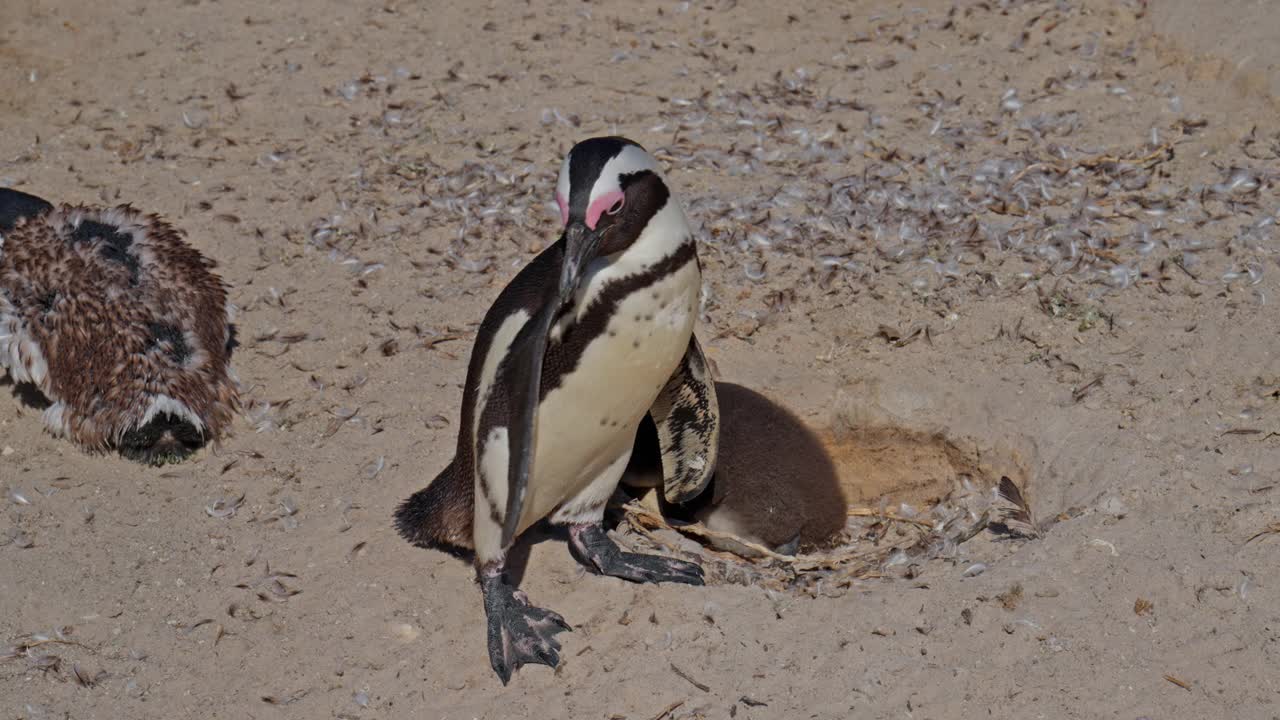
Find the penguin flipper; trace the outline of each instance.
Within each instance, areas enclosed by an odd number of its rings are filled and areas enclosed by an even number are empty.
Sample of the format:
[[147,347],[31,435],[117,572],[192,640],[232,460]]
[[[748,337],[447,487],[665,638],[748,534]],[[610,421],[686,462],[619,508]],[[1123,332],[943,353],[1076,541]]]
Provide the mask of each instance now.
[[715,387],[706,359],[696,337],[692,336],[688,347],[679,367],[660,392],[649,413],[657,429],[664,477],[664,498],[671,503],[683,503],[695,498],[706,488],[715,471],[718,448],[720,424]]
[[42,198],[15,190],[0,187],[0,232],[12,230],[21,219],[36,217],[53,209],[52,204]]
[[529,481],[533,471],[534,451],[536,446],[537,412],[540,396],[540,380],[551,328],[560,308],[558,303],[549,301],[542,305],[535,316],[525,323],[514,340],[505,367],[508,386],[508,488],[501,542],[503,547],[509,546],[516,533]]

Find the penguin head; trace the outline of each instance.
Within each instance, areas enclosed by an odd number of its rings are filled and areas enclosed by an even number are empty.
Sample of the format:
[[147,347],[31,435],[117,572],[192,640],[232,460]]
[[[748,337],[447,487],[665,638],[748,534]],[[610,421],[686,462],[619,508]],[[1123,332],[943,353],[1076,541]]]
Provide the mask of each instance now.
[[212,308],[197,318],[154,314],[150,321],[131,328],[131,351],[115,380],[128,392],[115,397],[115,409],[128,408],[114,415],[115,444],[124,456],[145,463],[160,465],[184,460],[205,445],[229,419],[224,413],[234,405],[235,398],[225,405],[221,402],[223,389],[215,381],[220,361],[224,364],[234,345],[234,329],[229,323],[230,311],[225,308],[220,312]]
[[562,218],[566,254],[561,277],[561,295],[572,294],[581,270],[596,257],[612,255],[626,250],[639,237],[651,218],[666,205],[669,194],[655,159],[639,144],[626,138],[610,136],[587,139],[575,145],[563,161],[558,178],[556,198]]
[[126,457],[146,464],[161,465],[184,460],[203,446],[206,440],[203,423],[193,411],[183,403],[163,395],[152,398],[145,417],[142,422],[122,434],[118,443],[119,451]]

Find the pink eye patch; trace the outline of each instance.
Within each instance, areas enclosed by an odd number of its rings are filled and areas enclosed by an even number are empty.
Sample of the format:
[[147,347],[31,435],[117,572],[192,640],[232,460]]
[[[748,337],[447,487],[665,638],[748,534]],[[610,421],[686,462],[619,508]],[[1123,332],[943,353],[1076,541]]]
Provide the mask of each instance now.
[[587,212],[586,223],[590,229],[594,230],[598,223],[600,216],[606,211],[612,208],[624,199],[624,194],[620,191],[614,191],[603,195],[590,204]]

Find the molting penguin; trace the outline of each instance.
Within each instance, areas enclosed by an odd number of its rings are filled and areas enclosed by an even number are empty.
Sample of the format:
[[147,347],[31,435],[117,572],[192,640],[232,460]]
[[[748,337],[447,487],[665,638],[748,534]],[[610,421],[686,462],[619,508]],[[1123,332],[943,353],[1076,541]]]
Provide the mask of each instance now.
[[129,458],[156,464],[181,459],[227,430],[238,404],[238,386],[228,364],[234,338],[226,287],[211,270],[213,263],[184,242],[179,232],[156,216],[142,214],[128,206],[105,208],[53,204],[33,195],[0,188],[0,366],[18,383],[31,383],[49,402],[42,415],[49,430],[95,452],[113,446]]
[[407,540],[423,546],[473,550],[487,618],[490,661],[503,683],[524,663],[558,664],[559,643],[554,636],[570,627],[558,614],[534,606],[504,575],[504,554],[521,531],[544,518],[568,527],[571,548],[580,561],[602,574],[638,581],[703,584],[701,567],[676,559],[622,552],[601,525],[605,507],[628,464],[640,422],[651,417],[659,438],[666,500],[677,504],[698,496],[714,472],[719,430],[714,386],[693,330],[700,300],[701,278],[695,240],[682,210],[661,177],[656,161],[637,143],[617,136],[588,139],[573,147],[560,168],[556,197],[564,227],[563,235],[517,274],[489,309],[479,329],[469,363],[455,458],[429,485],[406,500],[395,513],[398,530]]

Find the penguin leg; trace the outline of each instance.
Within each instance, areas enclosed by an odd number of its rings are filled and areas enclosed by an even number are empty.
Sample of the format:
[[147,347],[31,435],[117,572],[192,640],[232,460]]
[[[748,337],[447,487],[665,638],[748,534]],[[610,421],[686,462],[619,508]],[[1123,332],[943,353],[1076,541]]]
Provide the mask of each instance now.
[[630,459],[632,447],[628,446],[625,452],[609,466],[584,490],[554,514],[551,522],[568,525],[571,549],[578,559],[601,574],[617,577],[636,582],[673,582],[694,585],[704,584],[702,567],[694,563],[661,556],[624,552],[608,535],[602,525],[604,511],[609,498],[617,487]]
[[559,662],[560,642],[553,636],[572,629],[559,614],[530,605],[527,596],[510,583],[506,577],[501,560],[482,566],[479,573],[487,619],[488,647],[492,667],[505,686],[515,671],[525,664],[542,664],[555,668]]
[[505,686],[519,668],[527,664],[543,664],[554,668],[558,665],[560,645],[554,635],[572,629],[559,614],[531,605],[526,595],[510,582],[505,572],[507,543],[503,541],[505,523],[500,510],[506,506],[508,457],[506,428],[500,427],[492,430],[480,447],[479,466],[473,476],[472,535],[478,579],[481,586],[487,622],[487,641],[491,665]]

